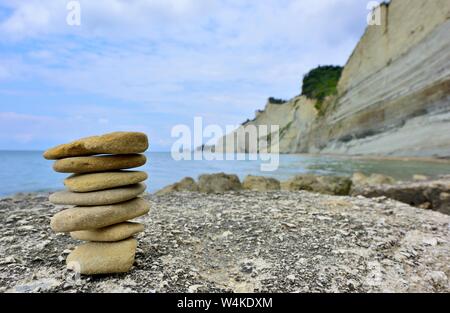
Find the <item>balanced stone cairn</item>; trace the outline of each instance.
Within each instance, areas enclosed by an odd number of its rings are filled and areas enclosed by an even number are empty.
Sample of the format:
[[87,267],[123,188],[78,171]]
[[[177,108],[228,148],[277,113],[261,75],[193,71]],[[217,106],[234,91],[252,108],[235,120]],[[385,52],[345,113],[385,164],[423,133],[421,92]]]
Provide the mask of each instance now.
[[144,230],[144,225],[127,221],[149,213],[149,204],[139,196],[145,191],[146,186],[143,182],[148,178],[146,172],[124,170],[144,165],[146,161],[145,155],[141,154],[148,149],[148,140],[146,134],[134,132],[116,132],[104,135],[85,138],[49,149],[44,154],[45,159],[56,160],[52,168],[57,172],[74,174],[65,179],[64,183],[68,190],[54,193],[50,197],[50,202],[59,205],[71,206],[51,217],[51,229],[56,232],[70,233],[72,238],[88,242],[77,247],[68,256],[66,262],[68,268],[82,274],[97,274],[120,273],[129,271],[134,263],[137,242],[132,236]]

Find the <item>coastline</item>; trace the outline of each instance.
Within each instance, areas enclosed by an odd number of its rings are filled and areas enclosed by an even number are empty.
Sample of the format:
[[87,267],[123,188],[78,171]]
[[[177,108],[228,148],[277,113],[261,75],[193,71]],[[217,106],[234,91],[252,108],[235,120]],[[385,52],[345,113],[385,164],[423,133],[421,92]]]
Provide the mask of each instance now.
[[425,157],[403,156],[405,157],[400,156],[366,155],[347,155],[343,154],[323,153],[280,153],[280,155],[294,155],[306,157],[310,156],[319,157],[323,156],[328,157],[347,159],[356,160],[372,160],[381,161],[385,160],[390,161],[416,162],[425,162],[435,163],[446,164],[450,165],[450,158],[432,157]]

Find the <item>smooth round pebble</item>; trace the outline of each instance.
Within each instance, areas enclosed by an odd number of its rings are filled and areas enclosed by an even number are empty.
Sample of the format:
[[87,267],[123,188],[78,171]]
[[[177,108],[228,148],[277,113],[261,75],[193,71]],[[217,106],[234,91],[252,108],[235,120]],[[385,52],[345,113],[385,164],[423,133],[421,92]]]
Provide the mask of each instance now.
[[85,174],[75,174],[70,176],[64,180],[64,184],[70,191],[77,192],[87,192],[103,190],[113,188],[130,185],[142,182],[146,180],[148,176],[145,172],[141,171],[117,171],[113,172],[109,172]]
[[144,224],[129,222],[121,223],[98,229],[72,232],[70,233],[72,238],[74,239],[86,241],[105,242],[113,242],[123,240],[132,236],[144,230]]
[[62,159],[70,157],[85,156],[100,154],[127,154],[142,153],[148,149],[149,144],[146,134],[138,132],[115,132],[99,136],[94,136],[80,139],[67,144],[59,145],[44,152],[43,157],[50,160]]
[[54,204],[63,205],[96,206],[101,205],[115,204],[127,201],[135,198],[145,191],[146,187],[144,183],[137,184],[111,189],[83,193],[67,191],[62,191],[51,194],[48,200]]
[[91,275],[100,274],[108,274],[128,272],[133,265],[137,246],[137,241],[132,238],[125,240],[111,243],[99,242],[92,242],[86,243],[75,248],[68,256],[66,260],[67,268],[81,274]]
[[104,227],[124,222],[145,214],[149,213],[150,206],[148,202],[141,198],[137,198],[132,200],[118,204],[101,206],[78,206],[61,211],[53,216],[50,224],[53,231],[58,232],[69,232],[83,230],[90,230]]
[[128,155],[111,155],[97,156],[77,157],[67,158],[55,161],[52,168],[57,172],[66,173],[75,173],[79,174],[84,173],[91,173],[108,171],[133,168],[143,166],[146,162],[146,157],[142,154],[132,154]]

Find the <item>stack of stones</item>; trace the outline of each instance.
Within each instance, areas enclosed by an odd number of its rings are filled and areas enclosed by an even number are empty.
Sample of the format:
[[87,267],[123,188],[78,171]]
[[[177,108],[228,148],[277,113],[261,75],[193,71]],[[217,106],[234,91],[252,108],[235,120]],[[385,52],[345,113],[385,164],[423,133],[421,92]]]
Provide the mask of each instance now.
[[50,196],[50,201],[55,204],[69,206],[51,218],[51,229],[56,232],[70,233],[72,238],[88,242],[77,247],[68,256],[66,262],[69,269],[88,275],[126,272],[130,270],[134,262],[137,242],[132,236],[143,231],[145,225],[128,221],[148,213],[149,209],[149,204],[139,196],[146,190],[144,182],[147,178],[146,172],[123,170],[145,165],[146,157],[142,153],[148,149],[148,140],[146,134],[133,132],[116,132],[105,135],[85,138],[47,150],[44,154],[45,159],[56,160],[53,167],[55,171],[65,173],[74,173],[63,181],[68,190],[55,193]]

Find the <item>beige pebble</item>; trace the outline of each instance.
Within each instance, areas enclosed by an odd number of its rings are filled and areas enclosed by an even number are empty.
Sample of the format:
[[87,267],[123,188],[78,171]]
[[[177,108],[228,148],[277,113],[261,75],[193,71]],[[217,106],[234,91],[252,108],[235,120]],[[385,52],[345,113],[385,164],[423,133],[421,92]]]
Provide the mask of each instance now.
[[86,174],[75,174],[70,176],[64,180],[64,184],[70,191],[77,192],[88,192],[102,190],[135,184],[146,180],[148,177],[146,173],[141,171],[117,171],[113,172],[94,173]]
[[135,198],[145,191],[146,186],[143,182],[138,184],[98,191],[79,193],[81,192],[61,191],[50,195],[49,201],[55,204],[64,205],[95,206],[102,205],[114,204],[127,201]]
[[147,150],[149,145],[147,136],[143,133],[135,132],[116,132],[98,136],[89,137],[80,139],[67,144],[63,144],[50,149],[44,152],[44,158],[51,160],[66,158],[70,157],[85,156],[100,154],[126,154],[141,153]]
[[53,168],[56,172],[67,173],[77,173],[77,174],[109,171],[123,169],[128,169],[143,166],[146,162],[146,157],[142,154],[132,154],[128,155],[110,155],[98,156],[76,157],[67,158],[55,161]]
[[53,216],[50,224],[53,231],[58,232],[69,232],[83,230],[90,230],[104,227],[120,223],[148,213],[150,208],[149,203],[141,198],[137,198],[132,200],[118,204],[101,206],[78,206],[61,211]]
[[78,246],[74,251],[70,253],[66,260],[67,268],[81,274],[91,275],[98,274],[107,274],[128,272],[132,267],[134,262],[137,243],[135,239],[131,238],[126,240],[111,243],[99,242],[91,242]]
[[137,233],[144,231],[144,225],[139,223],[126,222],[113,225],[98,229],[71,232],[72,238],[79,240],[89,241],[106,242],[113,242],[123,240],[132,236]]

